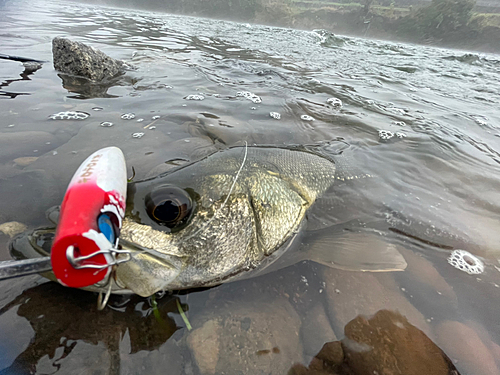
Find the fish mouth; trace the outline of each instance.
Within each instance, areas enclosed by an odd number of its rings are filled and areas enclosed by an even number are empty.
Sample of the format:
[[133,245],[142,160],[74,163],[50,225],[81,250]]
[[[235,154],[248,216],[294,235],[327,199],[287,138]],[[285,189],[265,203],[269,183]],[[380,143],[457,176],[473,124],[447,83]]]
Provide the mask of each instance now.
[[[179,274],[182,267],[182,261],[174,256],[163,254],[153,249],[146,248],[134,243],[124,240],[120,240],[121,252],[116,259],[124,262],[115,266],[109,278],[101,282],[81,289],[94,292],[108,292],[111,286],[111,294],[136,294],[146,297],[162,290],[168,289],[168,285],[172,283]],[[56,230],[56,227],[44,227],[20,234],[9,242],[9,250],[12,257],[17,260],[49,257]],[[40,274],[45,278],[57,282],[55,275],[51,271]]]

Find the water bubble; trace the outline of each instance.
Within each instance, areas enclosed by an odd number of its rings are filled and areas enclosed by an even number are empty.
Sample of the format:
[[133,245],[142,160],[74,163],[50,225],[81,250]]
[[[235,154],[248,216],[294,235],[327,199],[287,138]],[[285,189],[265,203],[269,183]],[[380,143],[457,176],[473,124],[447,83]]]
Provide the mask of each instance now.
[[396,136],[399,138],[406,138],[406,134],[400,132],[396,132]]
[[11,124],[6,127],[11,128],[15,126],[14,124]]
[[184,98],[184,99],[189,100],[193,100],[200,101],[205,99],[206,98],[202,95],[189,95]]
[[484,265],[482,261],[478,258],[470,253],[464,250],[454,250],[448,258],[447,260],[449,264],[456,268],[469,274],[480,274],[484,272]]
[[258,108],[254,107],[249,108],[252,110],[256,110]]
[[88,113],[79,111],[66,111],[64,112],[60,112],[49,116],[49,119],[56,120],[84,120],[90,116]]
[[138,120],[137,118],[137,122],[142,122],[145,120],[143,118],[139,118]]
[[106,122],[101,122],[100,125],[102,127],[112,127],[114,124],[112,122],[104,121]]
[[142,132],[136,132],[138,133],[133,133],[132,136],[133,138],[137,138],[140,139],[141,138],[146,134]]
[[126,113],[121,115],[121,119],[128,120],[134,119],[135,118],[135,114],[133,113]]
[[390,132],[392,131],[383,130],[379,130],[379,138],[383,140],[388,140],[394,137],[394,133]]
[[342,107],[343,103],[342,103],[341,99],[340,99],[333,97],[328,99],[327,98],[327,103],[333,105],[335,107]]
[[258,96],[250,92],[246,91],[239,91],[241,92],[237,92],[236,96],[239,97],[243,97],[247,99],[252,101],[253,103],[258,104],[262,102],[262,99]]
[[149,129],[151,130],[156,129],[156,126],[150,126]]
[[97,111],[102,111],[103,109],[103,107],[93,107],[92,110]]
[[160,118],[162,116],[156,115],[152,117],[152,120],[156,120]]
[[269,113],[270,117],[271,117],[277,120],[280,120],[281,116],[281,114],[277,112],[271,112]]
[[313,121],[316,120],[312,117],[308,115],[302,115],[301,118],[301,120],[306,121]]

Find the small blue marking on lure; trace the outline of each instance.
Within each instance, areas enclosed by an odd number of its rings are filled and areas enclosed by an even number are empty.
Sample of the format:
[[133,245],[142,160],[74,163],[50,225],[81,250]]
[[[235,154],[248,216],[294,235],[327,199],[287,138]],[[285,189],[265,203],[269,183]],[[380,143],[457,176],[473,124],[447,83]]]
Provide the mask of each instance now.
[[98,218],[98,227],[100,232],[107,238],[110,243],[114,244],[115,242],[115,236],[114,227],[112,223],[111,219],[107,214],[103,213]]

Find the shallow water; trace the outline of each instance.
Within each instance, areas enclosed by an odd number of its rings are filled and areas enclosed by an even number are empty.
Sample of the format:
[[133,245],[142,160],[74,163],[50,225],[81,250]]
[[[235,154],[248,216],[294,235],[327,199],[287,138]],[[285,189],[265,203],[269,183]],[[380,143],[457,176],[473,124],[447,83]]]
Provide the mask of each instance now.
[[[37,72],[24,71],[22,64],[0,59],[0,223],[16,221],[34,227],[47,224],[44,211],[60,202],[70,178],[83,159],[98,148],[114,144],[124,151],[128,166],[134,166],[137,179],[158,174],[179,163],[196,160],[215,151],[237,145],[324,145],[325,152],[337,152],[341,140],[343,153],[353,158],[355,173],[374,175],[372,180],[339,183],[341,218],[374,222],[383,218],[392,229],[374,227],[373,232],[392,237],[408,263],[407,271],[387,274],[348,273],[305,262],[258,278],[159,299],[156,311],[150,299],[117,300],[103,312],[96,311],[94,294],[61,288],[36,276],[0,283],[0,373],[66,373],[75,369],[98,373],[161,372],[167,367],[174,373],[280,373],[295,362],[307,365],[325,342],[343,338],[345,325],[359,314],[371,315],[380,309],[398,310],[442,348],[462,373],[481,374],[500,372],[500,327],[498,323],[500,236],[498,229],[500,174],[500,56],[336,36],[322,30],[304,31],[58,2],[8,2],[0,6],[0,52],[48,61]],[[57,73],[51,66],[51,39],[60,35],[91,45],[135,67],[109,85],[86,85]],[[486,271],[473,276],[452,267],[446,260],[453,249],[464,249],[482,258]],[[194,348],[193,332],[209,332],[208,321],[217,325],[206,345],[221,349],[206,355],[218,363],[200,365],[199,348]],[[81,111],[91,116],[78,120],[57,120],[48,117],[66,111]],[[181,300],[195,331],[188,332],[174,300]],[[9,259],[7,235],[0,235],[0,261]],[[273,328],[261,322],[282,314],[287,325]],[[244,332],[253,332],[260,347],[246,347]],[[462,342],[467,338],[480,354],[476,362]],[[231,347],[228,334],[243,340],[241,346]],[[242,326],[237,332],[231,324],[240,319]]]

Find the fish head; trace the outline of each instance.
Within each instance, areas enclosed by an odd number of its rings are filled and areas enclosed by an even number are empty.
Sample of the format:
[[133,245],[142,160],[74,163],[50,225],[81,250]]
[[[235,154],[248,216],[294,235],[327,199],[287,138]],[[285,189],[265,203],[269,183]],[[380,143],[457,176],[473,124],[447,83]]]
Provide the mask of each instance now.
[[215,285],[220,283],[235,273],[252,266],[261,255],[257,240],[257,225],[251,195],[246,191],[245,178],[238,179],[235,173],[238,169],[237,160],[226,160],[226,164],[221,168],[204,168],[203,162],[157,178],[130,184],[128,191],[127,211],[120,234],[120,244],[131,253],[130,260],[121,264],[116,269],[117,283],[139,295],[148,296],[158,291]]

